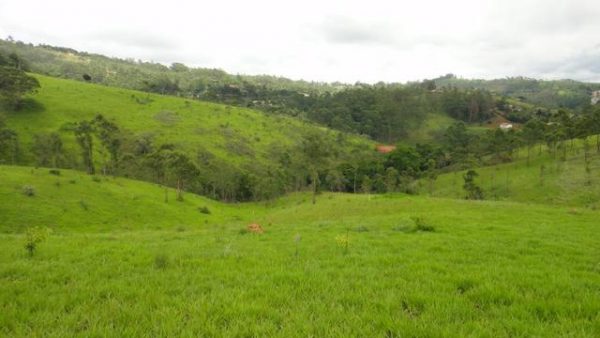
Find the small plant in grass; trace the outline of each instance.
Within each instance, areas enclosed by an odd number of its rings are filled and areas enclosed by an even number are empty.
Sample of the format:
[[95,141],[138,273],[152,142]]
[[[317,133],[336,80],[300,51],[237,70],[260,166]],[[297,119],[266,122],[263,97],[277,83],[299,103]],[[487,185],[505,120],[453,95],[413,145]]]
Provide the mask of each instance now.
[[299,255],[299,245],[301,240],[301,236],[300,234],[296,234],[294,237],[295,247],[295,256],[298,257]]
[[240,229],[238,233],[241,235],[245,235],[249,233],[250,233],[250,229],[249,231],[247,228],[244,228]]
[[429,224],[428,223],[424,218],[420,217],[413,217],[413,220],[415,224],[415,230],[417,231],[430,232],[434,232],[435,228]]
[[361,226],[363,225],[359,226],[358,226],[355,228],[354,229],[355,232],[367,232],[370,230],[365,226]]
[[26,232],[25,237],[25,248],[30,256],[33,256],[36,250],[38,245],[46,239],[49,234],[50,230],[47,228],[38,227],[29,228]]
[[211,211],[205,206],[201,207],[198,208],[198,209],[200,213],[205,214],[211,214]]
[[163,254],[157,254],[154,259],[154,267],[157,269],[163,270],[166,269],[169,263],[169,259],[167,255]]
[[49,172],[49,174],[57,176],[60,176],[61,174],[60,170],[56,169],[50,169]]
[[457,292],[461,294],[463,294],[475,287],[475,282],[469,279],[465,279],[460,281],[457,283]]
[[25,196],[32,197],[36,195],[36,192],[34,187],[29,185],[26,185],[22,187],[22,192]]
[[349,230],[347,230],[345,235],[339,235],[335,237],[335,240],[339,247],[343,248],[344,254],[347,254],[349,250],[349,245],[350,241],[349,236]]
[[95,176],[92,176],[92,181],[99,183],[101,182],[101,178],[97,176],[93,175]]
[[87,211],[89,208],[88,204],[83,200],[80,200],[79,205],[80,203],[80,207],[84,210]]
[[401,221],[402,223],[392,228],[393,231],[408,233],[423,232],[435,232],[435,227],[431,225],[422,217],[418,216],[414,216],[409,219]]

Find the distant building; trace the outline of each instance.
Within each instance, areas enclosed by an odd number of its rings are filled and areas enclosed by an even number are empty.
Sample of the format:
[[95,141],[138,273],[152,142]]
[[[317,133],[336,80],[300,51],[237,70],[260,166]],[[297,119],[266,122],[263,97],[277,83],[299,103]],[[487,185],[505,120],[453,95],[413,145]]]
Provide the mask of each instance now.
[[600,90],[592,92],[591,100],[591,104],[594,105],[600,102]]
[[506,122],[499,124],[499,128],[503,130],[509,130],[513,128],[513,124]]
[[396,149],[396,146],[392,145],[390,145],[378,144],[376,147],[376,151],[380,153],[385,154],[389,153]]

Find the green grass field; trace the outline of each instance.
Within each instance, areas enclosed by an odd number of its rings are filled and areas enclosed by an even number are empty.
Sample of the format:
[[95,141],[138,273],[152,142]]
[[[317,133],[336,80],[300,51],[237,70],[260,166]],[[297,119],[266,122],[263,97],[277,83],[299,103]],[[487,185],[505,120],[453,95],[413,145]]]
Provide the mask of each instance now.
[[[184,202],[164,201],[164,190],[155,185],[118,178],[93,177],[62,169],[60,176],[51,175],[47,169],[0,166],[0,335],[23,337],[52,336],[298,336],[337,337],[541,336],[599,337],[600,331],[600,238],[597,234],[599,212],[590,209],[505,201],[470,201],[422,196],[322,194],[313,206],[308,195],[294,194],[267,204],[222,204],[187,193]],[[26,252],[23,232],[30,226],[46,226],[54,230],[30,258]],[[250,222],[258,222],[266,231],[260,235],[243,231]],[[24,195],[24,186],[33,187],[33,196]],[[208,207],[210,214],[201,213],[198,207]]]
[[[100,114],[114,122],[121,128],[139,136],[143,135],[152,137],[156,145],[169,143],[189,154],[191,159],[196,159],[199,151],[208,151],[225,162],[235,165],[246,163],[269,163],[272,159],[269,152],[271,148],[290,146],[299,141],[305,131],[321,127],[289,117],[270,115],[249,109],[180,98],[172,96],[166,96],[54,78],[33,74],[39,81],[42,88],[32,96],[36,103],[16,112],[8,112],[7,127],[17,130],[25,158],[22,163],[34,163],[33,156],[29,150],[34,134],[61,131],[66,147],[71,153],[79,154],[72,132],[64,131],[66,125],[84,120],[89,120]],[[347,135],[348,146],[372,147],[374,143],[358,136]],[[338,132],[332,132],[333,137]]]
[[[594,209],[600,208],[600,154],[596,153],[595,144],[591,146],[590,154],[589,175],[586,171],[584,155],[581,142],[574,142],[574,148],[568,147],[566,161],[560,161],[560,154],[554,159],[543,146],[540,154],[538,145],[532,150],[529,165],[527,164],[525,148],[520,150],[517,158],[514,162],[484,167],[474,168],[479,175],[476,180],[478,185],[482,188],[485,198],[491,200],[505,200],[567,206],[572,207],[584,207]],[[434,185],[433,196],[438,197],[465,198],[463,175],[466,171],[456,171],[438,176]],[[430,189],[425,181],[422,181],[422,193],[429,193]]]

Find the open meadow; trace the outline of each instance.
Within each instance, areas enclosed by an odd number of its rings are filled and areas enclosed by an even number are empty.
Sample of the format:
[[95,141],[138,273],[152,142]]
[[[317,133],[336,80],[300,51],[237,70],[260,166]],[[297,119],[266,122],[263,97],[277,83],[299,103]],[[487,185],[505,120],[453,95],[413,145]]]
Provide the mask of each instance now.
[[[598,212],[590,209],[503,201],[470,201],[402,195],[358,195],[326,193],[319,195],[314,206],[307,194],[299,193],[265,203],[223,204],[187,193],[182,203],[173,198],[164,203],[164,189],[156,185],[119,178],[86,175],[63,169],[58,176],[49,173],[48,169],[0,166],[0,335],[29,337],[48,336],[366,336],[555,336],[594,337],[600,335],[600,238],[597,234]],[[25,247],[25,228],[32,226],[45,226],[52,230],[30,257]],[[249,232],[246,225],[255,222],[263,226],[263,234]]]

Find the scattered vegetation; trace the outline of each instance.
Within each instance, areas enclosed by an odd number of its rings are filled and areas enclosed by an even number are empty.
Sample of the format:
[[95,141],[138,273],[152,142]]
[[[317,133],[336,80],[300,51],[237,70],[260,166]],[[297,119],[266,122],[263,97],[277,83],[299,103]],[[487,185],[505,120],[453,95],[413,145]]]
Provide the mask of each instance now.
[[36,227],[29,227],[25,233],[25,248],[30,257],[32,257],[37,249],[39,244],[45,241],[48,236],[50,232],[48,228],[46,228],[36,226]]
[[25,196],[32,197],[36,195],[36,191],[34,187],[29,185],[26,185],[22,187],[22,192]]

